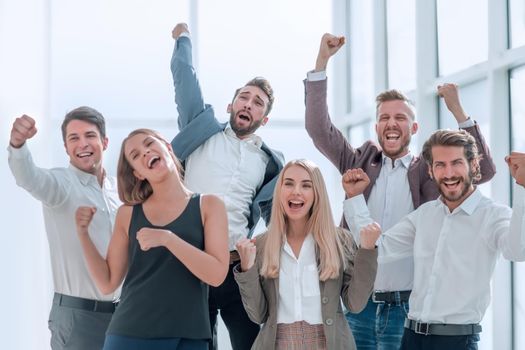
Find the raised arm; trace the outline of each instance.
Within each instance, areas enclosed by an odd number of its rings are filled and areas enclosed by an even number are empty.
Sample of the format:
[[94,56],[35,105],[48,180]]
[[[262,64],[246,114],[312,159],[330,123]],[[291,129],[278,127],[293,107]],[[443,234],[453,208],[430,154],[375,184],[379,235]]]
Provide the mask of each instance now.
[[76,214],[76,219],[77,231],[87,265],[91,276],[101,293],[106,294],[113,293],[121,284],[124,279],[128,265],[128,252],[129,238],[127,229],[131,220],[132,207],[128,206],[121,206],[117,213],[112,237],[108,249],[106,259],[102,256],[93,243],[90,237],[88,228],[91,221],[96,212],[96,208],[90,207],[78,207]]
[[228,270],[229,260],[226,210],[224,204],[218,197],[211,195],[202,195],[201,200],[201,212],[204,229],[204,251],[194,246],[180,238],[177,234],[167,230],[148,228],[141,228],[136,235],[142,250],[147,250],[155,247],[164,246],[175,256],[198,278],[205,283],[215,287],[220,285],[226,277]]
[[346,264],[343,276],[343,287],[341,291],[341,296],[344,304],[348,310],[355,313],[359,312],[364,308],[373,289],[377,268],[377,257],[378,251],[375,247],[375,243],[380,233],[381,232],[372,232],[372,234],[361,237],[362,247],[358,248],[355,242],[349,234],[340,228],[341,239],[344,243],[344,257]]
[[499,214],[496,226],[493,231],[498,247],[506,259],[514,261],[525,261],[525,153],[516,152],[512,152],[505,160],[509,168],[511,175],[515,181],[513,195],[512,215],[509,222],[509,215],[511,214],[506,211]]
[[177,106],[178,116],[178,123],[180,131],[202,112],[206,107],[203,99],[201,90],[195,70],[192,64],[192,44],[189,35],[189,29],[185,23],[178,23],[172,31],[172,36],[175,41],[175,45],[171,61],[171,68],[175,92],[175,101]]
[[36,135],[37,131],[35,120],[29,116],[23,115],[15,120],[11,130],[8,163],[17,185],[25,189],[34,197],[49,206],[54,206],[63,202],[67,196],[70,184],[67,178],[58,178],[56,173],[50,170],[37,167],[34,163],[27,145],[26,141]]
[[337,37],[330,34],[325,34],[322,38],[317,58],[314,73],[310,72],[305,82],[305,102],[306,106],[305,117],[305,127],[307,132],[312,139],[316,148],[336,166],[342,174],[348,165],[353,163],[355,151],[340,131],[331,121],[328,110],[327,101],[327,81],[325,72],[327,63],[332,56],[343,46],[345,41],[344,37]]
[[[255,239],[242,238],[236,243],[236,248],[240,256],[240,264],[235,267],[234,272],[235,279],[239,287],[243,305],[250,319],[257,324],[265,323],[268,317],[268,303],[261,284],[261,279],[259,273],[259,266],[256,262],[257,250],[255,243]],[[259,254],[263,251],[259,248]],[[263,258],[259,256],[259,259]]]
[[437,92],[438,96],[442,97],[448,109],[453,115],[459,126],[469,132],[476,140],[478,151],[481,157],[480,168],[481,178],[478,183],[484,183],[492,179],[496,172],[496,168],[490,153],[489,147],[484,138],[479,127],[465,112],[461,104],[459,93],[459,89],[456,84],[446,83],[445,84],[438,86]]

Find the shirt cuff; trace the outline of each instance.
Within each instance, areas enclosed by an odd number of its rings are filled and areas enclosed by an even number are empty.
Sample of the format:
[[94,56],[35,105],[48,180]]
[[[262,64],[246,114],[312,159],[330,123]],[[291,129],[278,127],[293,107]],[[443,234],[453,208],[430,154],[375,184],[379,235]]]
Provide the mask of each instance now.
[[317,71],[317,72],[312,70],[312,71],[307,72],[307,80],[310,81],[317,81],[326,80],[327,76],[326,75],[326,71]]
[[191,39],[191,36],[189,32],[184,32],[180,33],[180,34],[177,39],[182,37],[186,37],[190,39]]
[[461,128],[463,129],[475,126],[475,121],[471,118],[469,117],[466,121],[459,123],[458,124],[459,128]]
[[361,193],[360,195],[349,198],[343,201],[343,209],[346,214],[351,216],[355,216],[361,214],[368,215],[368,208],[364,197]]
[[13,147],[10,143],[7,148],[8,152],[10,158],[15,159],[23,159],[27,157],[29,153],[29,150],[27,146],[27,142],[25,142],[21,147],[17,148]]

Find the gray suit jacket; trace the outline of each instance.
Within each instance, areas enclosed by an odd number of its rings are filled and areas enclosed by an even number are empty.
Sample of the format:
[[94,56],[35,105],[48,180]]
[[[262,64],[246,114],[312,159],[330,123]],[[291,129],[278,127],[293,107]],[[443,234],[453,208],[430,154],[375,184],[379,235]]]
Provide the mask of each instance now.
[[[327,349],[334,350],[342,349],[351,350],[356,348],[355,342],[341,307],[341,297],[347,309],[353,312],[360,312],[365,306],[372,291],[377,268],[377,249],[373,250],[358,249],[353,239],[348,231],[341,229],[337,231],[343,239],[347,251],[344,258],[347,265],[345,270],[341,270],[338,278],[320,282],[321,302],[324,333],[327,341]],[[279,279],[267,279],[260,276],[259,272],[262,266],[262,259],[266,234],[257,237],[256,246],[257,246],[256,261],[253,267],[245,272],[240,272],[238,264],[234,269],[235,277],[239,287],[245,309],[253,322],[263,325],[251,349],[264,350],[274,349],[275,345],[277,324],[277,312],[279,297]]]
[[[188,156],[215,134],[223,131],[228,123],[220,123],[215,117],[212,106],[204,103],[200,86],[192,63],[191,40],[187,37],[180,37],[176,42],[171,61],[171,68],[175,90],[175,100],[179,114],[178,119],[179,132],[171,142],[175,154],[183,165]],[[271,149],[264,142],[261,148],[270,158],[265,172],[263,184],[256,194],[250,206],[250,214],[248,218],[249,236],[253,233],[254,228],[261,216],[268,223],[270,217],[273,191],[279,172],[283,168],[284,158],[281,153]]]
[[[305,119],[306,129],[317,149],[327,157],[337,168],[342,173],[351,168],[362,168],[370,178],[370,183],[363,194],[367,201],[373,186],[380,173],[382,162],[382,148],[374,142],[368,141],[358,148],[353,148],[344,136],[331,122],[328,111],[327,102],[327,79],[320,81],[305,81],[306,105],[306,114]],[[414,208],[418,208],[421,204],[435,199],[439,196],[438,187],[428,174],[428,167],[422,156],[414,156],[408,170],[408,177]],[[482,178],[479,183],[488,182],[494,175],[496,170],[490,154],[489,148],[485,141],[477,124],[474,126],[466,129],[476,140],[479,153],[482,157],[480,167]]]

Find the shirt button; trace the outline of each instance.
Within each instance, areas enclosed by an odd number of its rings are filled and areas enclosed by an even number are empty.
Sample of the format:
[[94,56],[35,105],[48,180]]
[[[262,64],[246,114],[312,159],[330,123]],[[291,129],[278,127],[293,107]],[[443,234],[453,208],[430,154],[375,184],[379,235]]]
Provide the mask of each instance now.
[[323,296],[321,300],[323,304],[327,304],[329,300],[328,297],[325,296],[324,298]]
[[331,326],[333,324],[333,320],[331,318],[327,318],[329,319],[326,319],[325,324],[329,326]]

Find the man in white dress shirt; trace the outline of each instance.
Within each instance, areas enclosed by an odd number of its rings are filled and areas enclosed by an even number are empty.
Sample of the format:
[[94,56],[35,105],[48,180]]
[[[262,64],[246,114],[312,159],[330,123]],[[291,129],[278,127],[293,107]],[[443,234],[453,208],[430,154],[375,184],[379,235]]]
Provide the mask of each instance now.
[[34,136],[37,132],[35,120],[27,115],[22,116],[14,121],[10,136],[9,155],[9,165],[17,184],[42,203],[45,224],[49,245],[54,288],[54,297],[49,319],[52,349],[97,350],[103,347],[105,332],[115,308],[113,301],[117,299],[119,291],[112,295],[102,295],[91,278],[84,260],[81,246],[76,233],[75,212],[80,205],[98,208],[93,220],[92,239],[100,253],[105,257],[112,232],[115,216],[120,203],[118,198],[116,180],[107,176],[102,164],[103,154],[108,144],[105,129],[105,120],[99,112],[89,107],[80,107],[73,110],[66,115],[62,125],[62,133],[65,149],[69,157],[70,165],[66,168],[43,169],[36,166],[33,161],[26,141]]
[[171,63],[171,67],[175,89],[175,100],[177,105],[179,132],[174,138],[171,144],[176,155],[184,165],[184,180],[188,188],[195,192],[217,194],[224,202],[227,209],[229,232],[230,266],[229,272],[223,284],[216,288],[210,287],[209,302],[211,328],[213,337],[210,341],[210,349],[217,349],[216,322],[219,310],[229,333],[233,350],[245,350],[251,347],[259,331],[259,326],[250,320],[243,306],[238,286],[234,279],[233,266],[240,260],[234,246],[241,237],[250,237],[261,216],[268,223],[270,213],[274,186],[278,175],[283,166],[283,158],[280,153],[269,148],[255,132],[261,126],[266,124],[274,100],[273,91],[268,81],[260,77],[254,78],[235,92],[233,100],[227,107],[230,118],[229,123],[219,123],[211,106],[205,103],[192,61],[192,46],[187,24],[181,23],[176,25],[172,32],[172,36],[176,41]]
[[[401,349],[411,350],[456,349],[477,349],[481,328],[480,323],[490,301],[490,282],[497,259],[500,253],[507,259],[514,261],[525,261],[525,154],[514,152],[506,158],[513,178],[515,179],[513,209],[485,197],[472,183],[479,175],[479,158],[474,138],[464,131],[439,130],[432,135],[423,147],[423,156],[429,166],[429,172],[439,187],[440,197],[436,200],[425,203],[384,233],[378,242],[380,252],[379,259],[385,262],[394,261],[414,255],[414,284],[410,298],[410,311],[406,320]],[[362,192],[369,182],[368,176],[360,169],[352,169],[343,174],[343,186],[349,198],[344,204],[345,217],[354,232],[367,231],[380,231],[379,225],[371,220]]]

